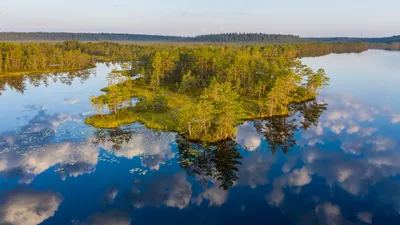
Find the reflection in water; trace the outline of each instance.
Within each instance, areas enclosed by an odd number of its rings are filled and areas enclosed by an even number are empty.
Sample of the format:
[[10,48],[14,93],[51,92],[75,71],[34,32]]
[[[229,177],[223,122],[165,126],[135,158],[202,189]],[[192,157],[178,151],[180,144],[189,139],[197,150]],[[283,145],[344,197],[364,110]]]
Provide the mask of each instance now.
[[[90,96],[104,86],[101,79],[90,76],[83,87],[75,82],[79,76],[68,82],[78,86],[69,93],[52,91],[63,85],[50,85],[49,89],[37,88],[28,84],[29,79],[41,87],[52,80],[33,76],[26,76],[25,86],[18,79],[0,78],[0,83],[14,83],[18,91],[29,93],[24,95],[12,94],[7,85],[0,86],[5,92],[0,101],[1,114],[8,116],[0,132],[0,224],[110,224],[259,224],[261,220],[273,224],[325,225],[360,224],[400,224],[400,157],[398,141],[400,119],[395,96],[381,104],[372,105],[369,98],[365,102],[346,96],[327,94],[321,97],[325,102],[313,101],[292,106],[291,116],[261,121],[247,121],[240,125],[235,139],[211,145],[192,143],[173,133],[157,133],[136,124],[108,130],[98,130],[85,126],[81,114],[90,110],[90,106],[81,95]],[[38,89],[42,96],[47,95],[46,91],[51,89],[51,99],[37,100]],[[19,117],[15,124],[7,121]],[[339,57],[359,57],[357,54]],[[378,72],[385,71],[385,67],[381,67]],[[56,79],[64,79],[60,73]]]
[[130,142],[133,136],[134,129],[124,128],[117,128],[115,129],[96,130],[94,133],[94,140],[91,142],[95,145],[99,145],[101,144],[103,145],[107,143],[111,143],[111,149],[115,151],[120,150],[122,149],[123,145],[124,145]]
[[188,182],[185,173],[177,173],[172,175],[159,175],[153,180],[138,181],[132,188],[132,192],[128,196],[128,198],[132,203],[135,208],[140,208],[152,206],[159,206],[163,205],[176,208],[182,209],[187,207],[190,202],[192,195],[192,184]]
[[55,83],[60,82],[63,84],[70,86],[74,80],[78,80],[82,83],[89,79],[92,75],[96,76],[96,70],[92,69],[85,70],[59,73],[43,74],[20,75],[16,76],[9,76],[1,77],[0,82],[0,97],[3,91],[5,91],[7,86],[12,90],[14,90],[19,93],[24,94],[28,83],[35,87],[42,85],[42,84],[47,87],[49,85],[49,81],[53,81]]
[[[85,141],[83,136],[76,140],[71,139],[71,135],[77,135],[64,126],[69,123],[73,128],[73,124],[81,122],[80,118],[61,114],[56,114],[50,115],[44,110],[38,107],[29,107],[38,110],[37,114],[25,125],[16,131],[0,133],[0,147],[1,151],[0,160],[0,173],[7,177],[18,177],[21,183],[31,183],[36,176],[50,168],[56,165],[60,166],[57,170],[64,179],[67,175],[75,177],[81,174],[93,172],[94,168],[97,163],[98,153],[97,149],[92,146]],[[83,135],[85,131],[81,130],[79,135]],[[66,139],[58,137],[63,134]]]
[[199,176],[203,185],[207,184],[210,177],[217,180],[221,183],[220,187],[226,190],[234,184],[239,178],[237,174],[239,170],[238,167],[241,163],[242,157],[238,151],[236,142],[230,140],[222,141],[212,145],[193,143],[189,142],[179,135],[176,140],[178,148],[179,156],[178,161],[181,167],[191,176],[195,175]]
[[16,190],[6,193],[4,193],[2,199],[0,207],[0,224],[27,225],[34,225],[39,224],[45,220],[53,216],[58,209],[63,199],[59,194],[51,192],[41,192],[29,190]]
[[152,170],[159,170],[161,164],[165,164],[167,160],[174,158],[174,154],[171,147],[175,135],[170,133],[156,133],[141,126],[134,125],[130,125],[115,129],[98,130],[94,132],[92,143],[95,145],[113,153],[116,157],[123,157],[128,159],[132,159],[135,157],[140,157],[143,167],[147,166]]
[[82,222],[77,221],[73,221],[73,225],[127,225],[131,224],[131,220],[129,216],[129,214],[122,212],[114,210],[115,211],[110,211],[106,213],[97,213],[92,215],[88,217],[86,221]]
[[288,152],[296,145],[296,141],[294,136],[299,127],[298,122],[296,116],[299,116],[301,118],[300,125],[301,129],[305,131],[313,127],[317,127],[319,119],[324,111],[327,109],[327,104],[323,102],[319,103],[315,100],[311,101],[293,105],[290,107],[291,115],[284,117],[276,117],[263,121],[256,121],[255,126],[258,132],[264,135],[266,141],[267,141],[272,153],[276,153],[280,148],[285,154]]

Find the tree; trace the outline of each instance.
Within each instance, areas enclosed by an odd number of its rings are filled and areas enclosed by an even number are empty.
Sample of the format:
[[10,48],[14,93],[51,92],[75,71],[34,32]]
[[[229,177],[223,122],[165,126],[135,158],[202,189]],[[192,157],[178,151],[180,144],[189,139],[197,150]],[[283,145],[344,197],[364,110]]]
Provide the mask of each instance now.
[[157,52],[151,57],[150,62],[150,84],[153,90],[153,91],[157,90],[160,85],[160,80],[163,78],[164,74],[162,74],[162,61],[161,54],[158,52]]
[[317,91],[320,89],[324,88],[324,87],[329,85],[329,79],[327,76],[327,75],[323,69],[319,69],[316,73],[312,73],[308,78],[307,85],[306,87],[308,91],[308,95],[311,97],[315,97],[317,95]]
[[97,97],[92,96],[91,99],[92,104],[92,108],[96,110],[98,114],[100,114],[101,117],[103,117],[103,111],[105,106],[107,102],[106,97],[103,95],[101,95]]
[[225,139],[229,137],[233,137],[235,134],[235,126],[237,124],[242,113],[242,109],[239,100],[239,96],[233,88],[231,83],[227,82],[223,83],[218,83],[214,80],[210,86],[204,90],[202,95],[200,97],[202,101],[209,102],[213,106],[214,122],[213,127],[214,131],[213,134],[219,139]]

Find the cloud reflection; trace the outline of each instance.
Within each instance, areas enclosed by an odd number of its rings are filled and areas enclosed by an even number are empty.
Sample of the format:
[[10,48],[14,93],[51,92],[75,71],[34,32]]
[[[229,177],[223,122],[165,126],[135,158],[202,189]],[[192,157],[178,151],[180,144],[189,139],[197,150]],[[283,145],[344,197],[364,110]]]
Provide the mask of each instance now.
[[51,192],[44,192],[25,190],[17,190],[6,193],[1,203],[0,208],[0,224],[27,225],[34,225],[39,224],[45,220],[53,216],[57,210],[63,199],[59,194]]

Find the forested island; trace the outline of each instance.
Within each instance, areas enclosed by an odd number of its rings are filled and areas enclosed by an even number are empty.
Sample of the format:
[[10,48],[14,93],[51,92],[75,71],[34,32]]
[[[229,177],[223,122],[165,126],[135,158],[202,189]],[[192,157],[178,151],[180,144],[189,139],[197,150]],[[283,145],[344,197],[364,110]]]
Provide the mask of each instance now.
[[[323,69],[313,71],[299,61],[297,57],[302,54],[311,54],[304,50],[313,46],[271,46],[262,47],[256,46],[199,46],[156,49],[149,54],[141,52],[129,63],[124,64],[124,70],[111,72],[108,76],[109,86],[103,89],[105,94],[92,97],[93,108],[99,113],[86,119],[86,123],[101,128],[114,128],[124,124],[140,122],[153,129],[179,132],[182,136],[189,140],[208,142],[215,142],[235,137],[236,131],[236,126],[246,120],[286,115],[290,113],[289,107],[294,103],[300,103],[315,99],[321,89],[328,85],[329,79]],[[132,99],[137,99],[137,104],[132,103]]]

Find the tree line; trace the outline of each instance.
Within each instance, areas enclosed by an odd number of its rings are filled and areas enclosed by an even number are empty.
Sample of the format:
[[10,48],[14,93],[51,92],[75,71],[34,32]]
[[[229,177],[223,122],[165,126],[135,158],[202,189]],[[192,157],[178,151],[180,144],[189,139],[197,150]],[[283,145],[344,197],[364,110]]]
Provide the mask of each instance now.
[[396,43],[400,42],[400,35],[396,35],[398,36],[385,37],[377,38],[364,38],[344,37],[337,37],[317,38],[305,38],[308,40],[314,42],[326,42],[333,43],[337,42],[348,43],[352,43],[361,42],[375,44],[389,44]]
[[[97,60],[116,61],[114,60],[133,61],[143,60],[150,57],[157,50],[160,54],[168,50],[171,54],[175,54],[183,49],[193,49],[207,46],[211,48],[217,48],[236,49],[244,46],[214,45],[212,46],[204,44],[186,45],[181,46],[171,45],[147,45],[123,44],[108,42],[85,43],[76,41],[66,41],[54,44],[44,43],[24,43],[20,44],[14,43],[0,43],[0,73],[15,72],[41,72],[60,70],[82,69],[88,67]],[[296,57],[317,56],[330,53],[355,52],[365,51],[371,47],[367,44],[359,43],[336,43],[332,44],[322,43],[309,43],[307,44],[295,44],[264,46],[252,46],[256,49],[267,49],[264,54],[269,51],[267,57],[274,57],[284,55],[284,57]],[[387,48],[392,46],[375,45],[376,48]],[[161,54],[160,57],[165,57]]]
[[0,32],[0,41],[66,41],[71,40],[97,42],[105,41],[122,42],[126,41],[139,42],[192,42],[237,43],[247,43],[251,42],[260,43],[302,43],[306,42],[349,43],[356,43],[360,42],[369,43],[382,43],[391,44],[396,42],[400,42],[400,36],[385,37],[379,38],[365,38],[343,37],[310,38],[303,38],[299,36],[293,35],[254,33],[232,33],[210,34],[201,35],[189,37],[190,36],[175,36],[161,35],[139,34],[117,33],[80,33],[58,32]]
[[153,35],[141,34],[111,33],[79,33],[57,32],[0,32],[0,41],[66,41],[70,40],[98,42],[99,41],[112,41],[116,42],[123,41],[150,42],[231,42],[247,42],[270,43],[293,43],[302,42],[305,41],[298,36],[290,35],[274,34],[252,33],[230,33],[214,34],[200,35],[192,37],[182,36]]
[[4,43],[0,43],[0,73],[5,72],[15,72],[28,71],[32,72],[41,71],[71,69],[83,69],[93,62],[92,57],[78,49],[69,49],[61,48],[57,45],[43,43],[37,44],[26,44]]

